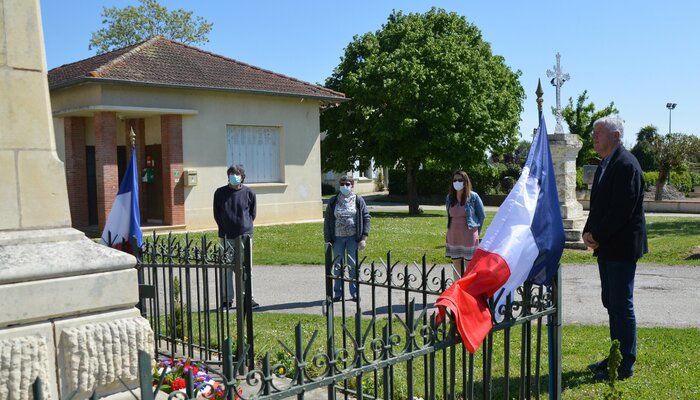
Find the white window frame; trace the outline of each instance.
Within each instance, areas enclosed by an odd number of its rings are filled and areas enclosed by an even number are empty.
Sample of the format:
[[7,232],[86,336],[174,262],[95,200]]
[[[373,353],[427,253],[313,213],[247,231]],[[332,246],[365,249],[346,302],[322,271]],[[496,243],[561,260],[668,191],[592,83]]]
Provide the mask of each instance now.
[[378,175],[377,171],[375,168],[374,161],[372,158],[370,161],[370,166],[364,170],[360,170],[360,164],[359,160],[356,160],[353,165],[352,173],[352,177],[357,180],[358,179],[368,179],[366,180],[376,179]]
[[227,125],[226,145],[227,165],[242,164],[246,174],[245,183],[279,183],[283,182],[281,163],[281,128],[274,126]]

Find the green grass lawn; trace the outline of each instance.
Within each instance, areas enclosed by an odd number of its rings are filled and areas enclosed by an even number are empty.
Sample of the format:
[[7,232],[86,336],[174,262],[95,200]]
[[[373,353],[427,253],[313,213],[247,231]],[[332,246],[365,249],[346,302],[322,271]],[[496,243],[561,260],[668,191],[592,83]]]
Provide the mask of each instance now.
[[[638,332],[638,358],[634,378],[619,383],[624,399],[700,399],[700,329],[640,328]],[[429,263],[445,263],[444,244],[446,217],[444,211],[428,211],[419,216],[412,217],[405,213],[379,212],[372,213],[372,230],[367,250],[362,253],[370,259],[386,259],[386,250],[392,250],[392,261],[419,262],[425,252]],[[585,366],[604,357],[609,347],[608,328],[604,326],[565,326],[563,338],[563,399],[602,399],[606,384],[593,381]],[[253,258],[256,265],[323,264],[323,223],[307,223],[256,227]],[[650,252],[640,262],[674,265],[700,265],[700,260],[685,258],[699,252],[700,236],[700,219],[677,217],[649,217],[647,221]],[[293,328],[299,320],[303,324],[305,341],[316,328],[320,334],[310,353],[322,351],[324,342],[325,320],[322,316],[261,313],[254,313],[256,358],[268,351],[273,359],[283,361],[285,354],[276,339],[281,340],[291,346],[293,342]],[[595,263],[591,251],[565,250],[561,263]],[[511,377],[519,376],[518,364],[519,328],[515,328],[511,344],[515,358],[511,359]],[[494,379],[503,377],[502,340],[495,345]],[[397,400],[406,388],[405,371],[397,373]],[[422,373],[416,371],[416,395],[421,397]],[[511,378],[511,395],[517,395],[517,379]],[[546,392],[546,369],[542,369],[542,386]],[[486,225],[492,220],[494,213],[490,212],[487,216]],[[546,360],[546,343],[543,347],[543,360]],[[477,381],[480,376],[480,368],[477,363]]]
[[[700,399],[700,329],[640,328],[638,332],[638,356],[634,378],[617,383],[624,393],[623,399]],[[587,370],[587,365],[604,357],[609,349],[608,328],[601,326],[564,326],[562,339],[563,399],[601,399],[607,387],[605,383],[593,381],[591,372]],[[302,344],[305,348],[315,329],[319,333],[308,354],[308,368],[311,376],[316,376],[322,371],[309,362],[313,356],[325,349],[325,317],[313,315],[254,313],[256,358],[258,365],[265,354],[269,352],[272,364],[280,362],[292,368],[292,364],[278,339],[294,350],[294,326],[300,322],[302,326],[303,336]],[[494,336],[493,383],[494,399],[503,398],[503,332],[497,332]],[[511,395],[517,397],[520,372],[520,347],[521,329],[517,327],[511,330],[511,341],[510,377]],[[395,399],[400,400],[405,399],[407,388],[405,362],[395,367],[396,388]],[[414,394],[423,398],[423,359],[416,359],[414,366]],[[547,399],[547,349],[545,328],[543,335],[541,377],[540,384]],[[476,354],[475,374],[476,392],[481,388],[481,348]],[[436,355],[438,392],[442,384],[442,360],[444,355],[440,350]],[[340,325],[342,321],[336,317],[336,346],[341,347]],[[373,375],[365,376],[365,386],[370,388],[374,386]],[[461,346],[456,353],[458,370],[462,367]],[[350,318],[345,322],[353,332],[354,320]],[[385,319],[378,321],[378,330],[385,324]],[[461,387],[461,371],[457,380],[457,388]],[[394,328],[395,332],[401,332],[398,322]],[[363,319],[363,325],[369,324],[369,319]],[[532,366],[534,375],[535,361],[533,356]],[[230,330],[235,333],[235,325]]]
[[[365,256],[370,260],[386,259],[386,251],[392,250],[392,261],[409,262],[420,262],[422,255],[426,253],[428,263],[446,263],[444,248],[446,225],[446,213],[442,211],[427,211],[419,216],[410,216],[404,212],[372,212],[372,227],[367,249],[361,253],[361,257]],[[263,226],[255,228],[253,261],[258,265],[323,264],[323,223],[315,223]],[[700,218],[669,217],[648,217],[647,222],[649,245],[649,252],[639,262],[672,265],[700,265],[700,259],[685,259],[691,255],[700,253]],[[591,251],[571,250],[566,249],[563,255],[561,263],[596,263]],[[492,219],[495,213],[487,212],[486,227]],[[209,232],[208,236],[215,237],[216,232]]]

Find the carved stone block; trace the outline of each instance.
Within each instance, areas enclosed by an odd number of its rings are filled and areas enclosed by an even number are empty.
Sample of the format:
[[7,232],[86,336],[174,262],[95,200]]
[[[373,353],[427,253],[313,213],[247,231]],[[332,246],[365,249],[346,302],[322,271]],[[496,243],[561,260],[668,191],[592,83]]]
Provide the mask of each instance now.
[[61,373],[61,395],[66,398],[86,398],[96,389],[102,393],[121,389],[125,390],[121,381],[128,384],[134,384],[138,378],[138,350],[144,350],[151,353],[154,341],[153,334],[147,321],[140,317],[133,317],[93,323],[67,328],[61,331],[58,360]]
[[28,400],[32,399],[31,387],[38,377],[42,378],[44,399],[52,399],[51,391],[48,384],[49,380],[49,351],[46,338],[40,335],[31,335],[5,339],[0,339],[0,400],[14,399],[21,400]]

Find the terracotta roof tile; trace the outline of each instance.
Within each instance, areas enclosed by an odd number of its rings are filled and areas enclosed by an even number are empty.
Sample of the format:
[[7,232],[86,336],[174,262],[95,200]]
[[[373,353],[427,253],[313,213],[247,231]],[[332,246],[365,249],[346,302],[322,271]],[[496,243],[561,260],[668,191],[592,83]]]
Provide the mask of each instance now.
[[144,42],[52,69],[48,72],[49,86],[52,89],[93,80],[98,81],[102,79],[120,81],[137,82],[148,84],[206,88],[251,92],[261,92],[297,96],[308,96],[318,98],[344,100],[345,94],[279,74],[161,37],[155,37]]

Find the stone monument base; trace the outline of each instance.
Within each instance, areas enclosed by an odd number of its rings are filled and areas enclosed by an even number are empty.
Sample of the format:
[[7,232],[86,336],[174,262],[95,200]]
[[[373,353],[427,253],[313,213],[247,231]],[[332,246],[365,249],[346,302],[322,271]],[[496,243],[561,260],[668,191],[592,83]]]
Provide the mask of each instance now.
[[137,273],[133,256],[92,242],[80,232],[71,228],[0,232],[0,296],[3,300],[3,311],[0,315],[0,398],[31,399],[31,384],[39,377],[44,383],[44,395],[46,399],[88,398],[95,390],[99,397],[125,391],[124,384],[133,388],[138,387],[138,349],[153,353],[153,333],[147,320],[143,318],[134,306],[138,301]]
[[587,248],[582,239],[582,231],[585,224],[585,219],[581,217],[582,218],[571,218],[563,219],[563,223],[565,232],[565,248],[573,249],[586,250]]

